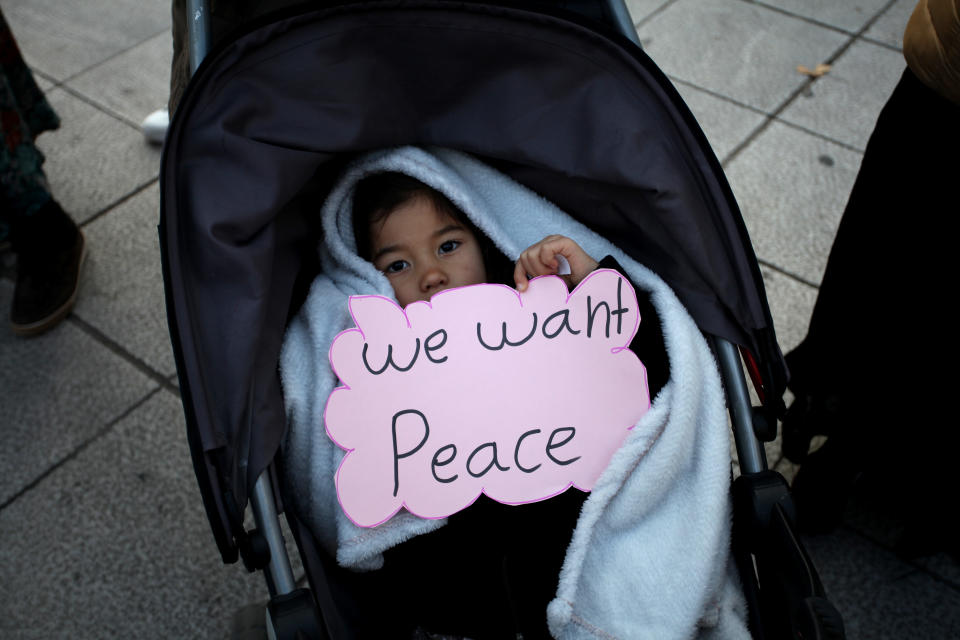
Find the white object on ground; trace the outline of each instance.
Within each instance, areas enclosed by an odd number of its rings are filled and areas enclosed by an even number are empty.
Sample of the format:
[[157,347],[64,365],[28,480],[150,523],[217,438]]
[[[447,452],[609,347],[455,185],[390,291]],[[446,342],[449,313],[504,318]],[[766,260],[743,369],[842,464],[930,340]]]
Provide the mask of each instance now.
[[141,131],[148,142],[155,144],[161,144],[164,142],[169,124],[169,115],[167,109],[163,108],[155,111],[149,114],[144,120],[141,125]]

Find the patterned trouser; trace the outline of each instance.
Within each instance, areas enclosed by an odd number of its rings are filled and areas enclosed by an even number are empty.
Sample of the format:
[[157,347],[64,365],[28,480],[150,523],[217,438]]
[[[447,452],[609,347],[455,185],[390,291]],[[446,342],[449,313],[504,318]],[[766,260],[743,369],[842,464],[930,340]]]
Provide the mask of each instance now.
[[31,215],[51,198],[42,166],[45,157],[33,143],[40,132],[58,128],[59,118],[47,102],[22,57],[8,25],[0,10],[0,241],[4,240],[14,215]]

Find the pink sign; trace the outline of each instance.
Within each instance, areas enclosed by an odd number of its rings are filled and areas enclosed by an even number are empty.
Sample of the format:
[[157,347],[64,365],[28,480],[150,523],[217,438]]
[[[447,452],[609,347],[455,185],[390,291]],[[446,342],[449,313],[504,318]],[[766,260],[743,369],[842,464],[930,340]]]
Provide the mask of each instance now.
[[366,528],[384,523],[402,507],[423,518],[444,518],[470,505],[482,492],[499,502],[511,504],[534,502],[557,495],[572,486],[588,492],[650,402],[644,365],[628,347],[640,323],[634,287],[614,270],[596,270],[570,294],[561,278],[552,275],[533,279],[524,294],[503,285],[484,284],[443,291],[427,302],[414,302],[404,310],[391,300],[377,296],[353,296],[348,305],[357,328],[341,332],[331,345],[330,362],[343,385],[332,392],[325,408],[326,433],[347,453],[337,473],[336,483],[340,504],[351,521]]

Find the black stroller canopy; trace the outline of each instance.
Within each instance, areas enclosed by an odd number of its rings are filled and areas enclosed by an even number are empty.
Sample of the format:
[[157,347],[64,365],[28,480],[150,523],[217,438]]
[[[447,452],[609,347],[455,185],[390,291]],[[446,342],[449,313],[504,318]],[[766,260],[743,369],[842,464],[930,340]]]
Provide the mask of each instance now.
[[769,396],[781,396],[786,373],[773,334],[759,270],[738,211],[719,166],[695,122],[671,86],[644,54],[617,35],[604,36],[567,20],[513,8],[442,2],[353,4],[291,16],[255,28],[210,55],[196,75],[174,118],[164,155],[161,228],[169,316],[195,463],[211,522],[225,558],[232,555],[234,508],[246,504],[247,489],[271,460],[281,441],[285,420],[277,372],[278,354],[298,283],[313,277],[317,203],[303,205],[304,186],[329,181],[353,153],[400,145],[437,145],[471,152],[546,197],[654,270],[670,284],[703,330],[749,348],[764,365]]

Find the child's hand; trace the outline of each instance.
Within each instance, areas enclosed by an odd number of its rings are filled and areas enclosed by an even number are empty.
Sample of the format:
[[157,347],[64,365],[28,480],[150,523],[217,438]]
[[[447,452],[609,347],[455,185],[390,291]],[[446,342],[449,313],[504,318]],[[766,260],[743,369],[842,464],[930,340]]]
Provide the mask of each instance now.
[[529,278],[544,275],[556,275],[559,265],[557,256],[563,256],[569,263],[571,274],[562,276],[569,289],[573,289],[590,273],[598,267],[598,262],[591,257],[575,242],[569,238],[557,235],[550,235],[522,252],[517,262],[514,274],[517,289],[522,292],[526,290]]

